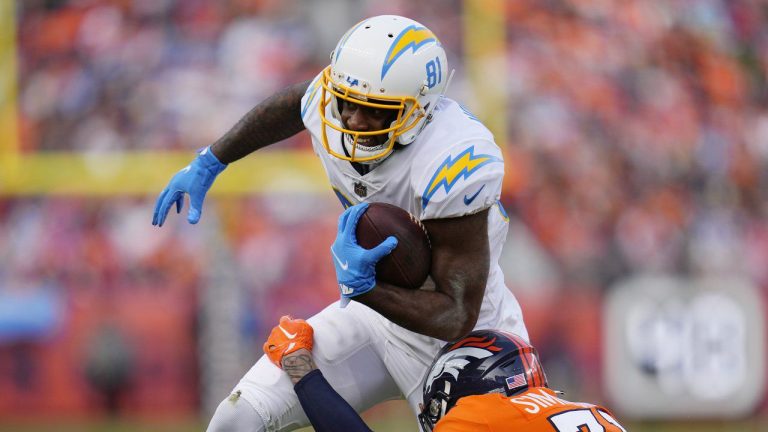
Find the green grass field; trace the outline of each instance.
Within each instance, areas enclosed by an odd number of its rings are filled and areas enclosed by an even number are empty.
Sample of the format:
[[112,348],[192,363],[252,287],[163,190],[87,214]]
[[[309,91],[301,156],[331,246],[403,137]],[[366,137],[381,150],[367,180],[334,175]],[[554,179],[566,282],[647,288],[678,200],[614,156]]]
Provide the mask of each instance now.
[[[207,421],[191,421],[175,423],[150,423],[127,421],[111,421],[80,423],[34,423],[30,422],[18,423],[5,423],[0,420],[0,431],[5,432],[148,432],[186,432],[205,431]],[[768,430],[768,421],[725,422],[665,423],[630,423],[625,425],[628,431],[637,432],[761,432]],[[396,418],[388,418],[369,421],[372,429],[378,432],[417,431],[415,422],[410,419]],[[304,428],[300,432],[310,432],[313,428]]]
[[[185,421],[165,422],[145,422],[127,419],[109,421],[77,422],[39,422],[31,420],[20,422],[6,422],[0,419],[0,432],[164,432],[191,432],[204,431],[207,425],[207,419],[189,419]],[[768,432],[768,418],[764,417],[734,422],[716,421],[676,422],[622,422],[628,431],[638,432]],[[383,432],[418,431],[417,423],[402,401],[393,401],[381,405],[367,412],[364,417],[374,431]],[[311,432],[313,428],[304,428],[299,432]]]

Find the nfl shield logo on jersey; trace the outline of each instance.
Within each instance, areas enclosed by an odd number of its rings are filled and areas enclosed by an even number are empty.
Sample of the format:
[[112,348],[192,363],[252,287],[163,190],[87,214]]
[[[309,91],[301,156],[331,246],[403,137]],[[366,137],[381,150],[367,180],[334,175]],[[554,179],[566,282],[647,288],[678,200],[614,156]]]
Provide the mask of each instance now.
[[366,197],[367,195],[367,186],[360,182],[355,182],[354,185],[354,193],[361,197]]

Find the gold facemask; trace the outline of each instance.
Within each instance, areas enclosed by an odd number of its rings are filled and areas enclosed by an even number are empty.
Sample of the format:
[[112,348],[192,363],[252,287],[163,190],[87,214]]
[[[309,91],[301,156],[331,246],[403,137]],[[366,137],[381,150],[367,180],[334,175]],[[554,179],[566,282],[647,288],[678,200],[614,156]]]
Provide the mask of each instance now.
[[[319,110],[322,126],[321,136],[323,145],[327,152],[335,157],[353,162],[364,162],[376,160],[390,154],[399,136],[413,128],[424,115],[424,111],[414,96],[403,96],[397,97],[378,95],[374,98],[350,87],[333,82],[330,73],[332,67],[328,66],[323,72],[320,80],[322,89]],[[388,128],[372,131],[355,131],[336,124],[333,119],[327,118],[326,111],[329,104],[333,104],[334,98],[372,108],[392,110],[397,112],[395,119]],[[388,134],[388,139],[380,151],[373,155],[357,156],[358,141],[361,137],[374,136]],[[351,137],[351,147],[348,155],[334,151],[329,144],[327,134],[327,126]],[[337,103],[331,109],[336,111],[340,116]]]

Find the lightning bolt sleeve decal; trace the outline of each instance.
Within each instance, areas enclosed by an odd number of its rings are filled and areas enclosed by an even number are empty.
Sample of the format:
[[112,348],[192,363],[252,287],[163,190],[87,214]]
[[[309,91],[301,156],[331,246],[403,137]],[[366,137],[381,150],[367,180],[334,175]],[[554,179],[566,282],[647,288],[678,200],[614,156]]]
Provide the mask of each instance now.
[[449,155],[436,169],[435,173],[422,194],[422,209],[426,208],[432,196],[442,187],[448,193],[451,189],[459,180],[468,178],[480,168],[487,164],[497,162],[502,162],[502,160],[496,156],[485,154],[474,154],[474,145],[459,153],[454,159]]

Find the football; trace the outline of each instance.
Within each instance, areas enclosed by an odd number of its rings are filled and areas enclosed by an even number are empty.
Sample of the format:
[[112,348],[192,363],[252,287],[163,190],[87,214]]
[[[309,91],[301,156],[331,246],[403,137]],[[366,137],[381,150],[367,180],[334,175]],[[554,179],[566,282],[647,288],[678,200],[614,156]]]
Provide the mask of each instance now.
[[376,270],[377,280],[404,288],[417,289],[423,285],[431,269],[431,249],[428,234],[425,228],[418,219],[402,208],[384,203],[371,203],[361,217],[356,228],[356,235],[358,244],[366,249],[370,249],[378,245],[392,234],[398,239],[398,244],[394,250],[377,263]]

